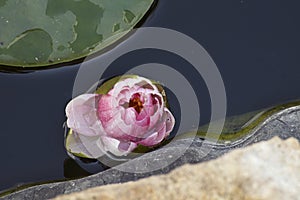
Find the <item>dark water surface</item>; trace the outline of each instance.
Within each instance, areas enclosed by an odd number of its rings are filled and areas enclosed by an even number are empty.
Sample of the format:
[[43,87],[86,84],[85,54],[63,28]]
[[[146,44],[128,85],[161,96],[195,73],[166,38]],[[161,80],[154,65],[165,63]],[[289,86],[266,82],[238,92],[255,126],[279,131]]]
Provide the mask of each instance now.
[[[156,8],[146,21],[144,26],[164,27],[176,30],[186,34],[199,42],[209,53],[217,65],[222,75],[226,89],[228,102],[228,115],[235,115],[259,109],[291,100],[300,98],[300,59],[299,55],[300,41],[300,23],[299,2],[295,1],[265,0],[204,0],[191,0],[187,1],[171,0],[161,0]],[[23,74],[16,74],[0,73],[0,89],[1,93],[0,106],[0,121],[1,125],[0,140],[1,163],[0,168],[0,191],[24,183],[62,179],[65,175],[70,176],[70,171],[64,172],[64,163],[69,165],[72,161],[65,161],[68,157],[65,152],[63,144],[63,124],[65,120],[64,108],[72,96],[72,87],[79,65],[63,67]],[[120,75],[126,68],[150,62],[156,62],[166,64],[175,68],[179,68],[192,83],[200,101],[201,115],[201,124],[208,122],[210,115],[210,101],[206,87],[200,77],[194,76],[188,63],[172,54],[166,52],[154,51],[139,51],[128,54],[115,61],[105,73],[106,77]],[[104,59],[108,56],[113,56],[113,50],[95,59]],[[127,45],[125,41],[122,45]]]

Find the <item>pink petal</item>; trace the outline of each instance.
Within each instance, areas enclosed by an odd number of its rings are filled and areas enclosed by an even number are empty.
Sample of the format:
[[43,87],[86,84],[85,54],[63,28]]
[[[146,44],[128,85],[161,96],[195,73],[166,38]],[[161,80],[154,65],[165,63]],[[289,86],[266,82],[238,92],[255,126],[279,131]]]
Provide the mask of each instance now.
[[97,113],[100,120],[104,127],[106,127],[108,122],[117,115],[119,111],[116,109],[118,106],[116,102],[116,100],[113,96],[107,95],[103,95],[100,99],[98,104],[98,108]]
[[69,102],[65,110],[67,118],[67,126],[73,130],[83,135],[90,136],[94,136],[98,135],[103,134],[103,129],[101,124],[99,120],[97,120],[97,103],[100,97],[100,95],[94,94],[84,94],[75,98]]
[[[150,122],[149,129],[153,129],[153,128],[159,121],[162,117],[163,115],[163,108],[161,107],[157,108],[156,108],[156,112],[150,117]],[[152,107],[158,107],[158,105],[156,105]]]
[[140,113],[137,115],[136,119],[137,121],[141,121],[142,120],[148,116],[146,110],[144,109],[142,109]]
[[142,110],[138,115],[136,119],[136,124],[139,126],[149,126],[150,122],[150,117],[144,109],[142,109]]
[[164,122],[162,127],[158,132],[158,134],[154,143],[154,145],[159,143],[169,135],[166,131],[166,126]]
[[124,151],[129,153],[133,151],[137,146],[137,144],[133,142],[120,142],[119,147],[118,145],[119,150]]
[[164,108],[164,112],[166,120],[166,131],[168,135],[173,129],[175,124],[175,119],[171,112],[170,112],[168,108]]
[[122,105],[127,102],[129,102],[131,96],[130,93],[131,93],[130,88],[126,87],[122,89],[117,97],[115,97],[118,103],[118,105]]
[[132,133],[131,131],[130,135],[139,140],[140,139],[145,138],[145,134],[146,134],[148,130],[148,126],[140,126],[136,124],[134,124],[132,129]]
[[143,77],[137,76],[138,77],[131,78],[127,78],[118,82],[114,85],[114,88],[110,90],[108,94],[112,95],[113,96],[117,97],[122,89],[125,87],[132,88],[137,86],[142,87],[146,85],[149,85],[151,88],[151,90],[155,90],[153,91],[158,92],[158,90],[156,86],[149,80]]
[[99,111],[98,109],[97,115],[98,113],[98,117],[99,119],[97,120],[100,120],[104,127],[108,125],[105,125],[113,118],[118,114],[119,114],[119,110],[117,109],[109,109],[111,110]]
[[175,119],[170,111],[166,108],[164,108],[164,114],[162,119],[154,126],[156,126],[152,131],[154,132],[149,136],[145,135],[146,138],[137,143],[145,146],[152,146],[158,144],[164,139],[168,136],[173,129],[175,124]]
[[125,111],[124,118],[124,122],[128,125],[130,125],[135,124],[136,120],[137,113],[134,108],[130,107],[132,108],[127,108]]
[[141,144],[145,146],[151,146],[155,145],[159,143],[165,138],[169,135],[167,134],[166,133],[166,126],[164,121],[163,123],[159,123],[161,124],[157,126],[157,130],[154,133],[147,137],[143,140],[137,143],[140,144]]
[[154,132],[154,133],[150,135],[150,136],[143,140],[136,143],[143,145],[144,146],[154,146],[152,145],[156,144],[156,139],[158,135],[158,132]]
[[98,142],[99,148],[103,148],[104,151],[109,152],[117,156],[122,156],[126,155],[134,150],[137,146],[138,145],[132,142],[128,143],[109,137],[102,136],[101,138],[101,142]]
[[132,125],[127,125],[124,121],[121,116],[121,112],[117,112],[117,114],[106,123],[105,124],[104,129],[107,135],[108,136],[119,139],[128,139],[128,134],[129,136],[132,131]]
[[118,107],[117,101],[116,103],[116,98],[110,95],[102,95],[99,101],[98,106],[98,110],[99,112],[102,111],[110,110],[116,107],[117,105]]

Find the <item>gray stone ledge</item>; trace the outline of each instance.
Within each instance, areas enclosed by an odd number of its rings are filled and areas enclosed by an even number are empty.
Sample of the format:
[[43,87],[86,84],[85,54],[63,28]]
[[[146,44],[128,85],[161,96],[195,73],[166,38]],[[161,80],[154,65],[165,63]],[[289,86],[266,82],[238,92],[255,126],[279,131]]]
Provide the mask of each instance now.
[[[233,149],[244,147],[257,142],[270,139],[275,136],[278,136],[283,139],[291,137],[297,138],[300,142],[300,106],[295,106],[281,111],[267,118],[262,124],[257,127],[246,137],[236,142],[220,145],[205,142],[197,137],[181,157],[171,164],[159,170],[145,173],[130,173],[121,171],[117,169],[121,167],[127,169],[132,167],[139,168],[145,168],[145,170],[152,165],[154,159],[161,159],[160,161],[168,162],[168,158],[180,150],[194,139],[181,139],[173,142],[166,148],[162,148],[132,160],[117,167],[109,169],[94,175],[80,179],[56,183],[47,184],[35,186],[15,192],[0,199],[7,200],[20,199],[24,200],[41,199],[49,199],[61,194],[66,194],[84,190],[88,188],[115,183],[120,183],[137,180],[148,176],[167,173],[173,169],[186,163],[198,163],[214,159]],[[207,149],[210,149],[208,154],[205,153]]]

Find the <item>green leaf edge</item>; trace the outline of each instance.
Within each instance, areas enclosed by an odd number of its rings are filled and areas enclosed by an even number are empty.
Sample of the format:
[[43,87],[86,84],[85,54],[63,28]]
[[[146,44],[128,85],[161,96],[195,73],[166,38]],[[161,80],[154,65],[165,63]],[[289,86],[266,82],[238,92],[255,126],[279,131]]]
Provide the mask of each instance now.
[[[140,22],[154,4],[156,0],[150,0],[152,1],[146,9],[145,13],[140,15],[138,15],[138,21],[137,19],[135,23],[133,23],[130,29],[126,31],[123,31],[115,35],[113,35],[102,43],[96,46],[91,52],[85,53],[80,54],[68,59],[67,58],[59,61],[55,61],[47,63],[38,63],[22,64],[20,63],[16,64],[8,63],[4,63],[0,61],[0,65],[1,65],[13,68],[24,68],[22,69],[28,68],[26,69],[35,68],[41,68],[46,67],[67,63],[81,59],[90,55],[91,55],[95,54],[116,43],[117,43],[130,32],[136,27],[136,25],[140,23]],[[117,36],[120,35],[119,37]]]

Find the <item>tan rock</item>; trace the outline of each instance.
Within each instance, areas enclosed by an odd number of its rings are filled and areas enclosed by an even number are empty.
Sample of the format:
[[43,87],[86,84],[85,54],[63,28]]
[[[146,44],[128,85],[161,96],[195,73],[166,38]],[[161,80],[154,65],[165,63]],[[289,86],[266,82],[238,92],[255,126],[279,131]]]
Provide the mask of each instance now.
[[82,192],[57,197],[55,200],[81,200],[85,199],[98,200],[111,200],[115,199],[122,200],[187,200],[191,199],[204,200],[216,200],[220,199],[237,200],[257,200],[270,199],[275,200],[300,199],[300,146],[297,140],[292,138],[284,141],[278,138],[273,138],[272,140],[265,142],[258,143],[246,148],[233,151],[215,160],[200,164],[194,165],[186,165],[174,170],[170,173],[166,175],[155,176],[137,181],[120,184],[108,185],[96,188],[89,189]]

